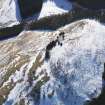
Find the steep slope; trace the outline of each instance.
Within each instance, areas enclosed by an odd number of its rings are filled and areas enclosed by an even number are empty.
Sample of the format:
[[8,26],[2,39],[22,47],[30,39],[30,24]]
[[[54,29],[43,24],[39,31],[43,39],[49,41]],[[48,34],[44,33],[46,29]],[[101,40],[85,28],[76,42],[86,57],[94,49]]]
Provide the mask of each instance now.
[[0,10],[0,28],[3,27],[11,26],[15,24],[19,24],[18,23],[21,18],[20,19],[20,14],[18,5],[17,0],[3,0],[5,1],[0,1],[1,6],[0,7],[1,7]]
[[0,41],[0,105],[84,105],[85,102],[100,95],[101,93],[103,81],[102,79],[102,75],[104,71],[105,53],[105,26],[93,20],[82,20],[73,23],[54,31],[25,31],[15,38],[3,41]]

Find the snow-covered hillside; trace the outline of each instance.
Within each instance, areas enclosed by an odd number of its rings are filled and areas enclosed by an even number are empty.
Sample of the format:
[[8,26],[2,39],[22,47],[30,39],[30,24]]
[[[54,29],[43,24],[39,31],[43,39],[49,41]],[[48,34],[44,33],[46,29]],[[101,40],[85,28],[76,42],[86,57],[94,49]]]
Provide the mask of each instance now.
[[25,31],[15,38],[3,41],[0,41],[0,105],[28,105],[83,105],[86,100],[91,100],[91,99],[100,95],[102,88],[102,74],[104,70],[105,54],[105,26],[96,21],[86,19],[88,20],[83,20],[75,22],[59,29],[55,31],[40,31],[42,30],[36,31]]
[[20,16],[20,14],[18,6],[17,0],[3,0],[5,1],[0,1],[0,4],[2,4],[0,10],[0,27],[4,27],[11,26],[15,24],[18,24],[20,19],[21,19]]
[[49,16],[57,14],[60,14],[70,11],[72,7],[72,4],[67,0],[45,0],[43,4],[42,9],[39,15],[39,19],[45,17],[45,16]]

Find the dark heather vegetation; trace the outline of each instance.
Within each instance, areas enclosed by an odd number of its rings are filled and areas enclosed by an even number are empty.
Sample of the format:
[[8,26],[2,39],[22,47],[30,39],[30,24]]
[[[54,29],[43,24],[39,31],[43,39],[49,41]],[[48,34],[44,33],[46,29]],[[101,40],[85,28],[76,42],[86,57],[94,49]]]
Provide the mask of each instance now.
[[89,10],[84,10],[77,8],[76,8],[72,10],[68,13],[67,13],[60,15],[55,15],[48,17],[46,17],[36,21],[36,20],[31,21],[33,20],[26,22],[28,21],[21,22],[20,24],[10,27],[8,27],[0,29],[0,40],[3,36],[5,38],[12,37],[18,35],[21,31],[25,29],[26,30],[31,30],[42,29],[46,29],[55,30],[59,28],[60,28],[60,27],[75,21],[78,20],[83,19],[87,19],[87,18],[91,19],[95,19],[103,23],[104,21],[105,23],[105,10],[93,10],[95,11]]
[[105,0],[70,0],[68,1],[72,1],[77,3],[85,8],[96,10],[97,9],[105,9]]
[[11,27],[1,28],[0,31],[0,40],[2,40],[8,38],[13,37],[19,34],[23,29],[23,24],[21,23],[22,24],[15,25]]
[[18,0],[20,11],[22,19],[25,19],[29,17],[34,15],[36,13],[40,12],[40,11],[42,7],[43,0]]
[[50,17],[46,17],[39,20],[40,21],[35,21],[30,24],[29,27],[30,30],[39,29],[50,29],[54,30],[60,27],[75,21],[77,20],[89,18],[90,19],[95,19],[101,22],[105,22],[105,11],[103,10],[98,10],[94,11],[90,10],[85,10],[75,9],[73,10],[68,13],[66,13],[62,15],[55,15]]

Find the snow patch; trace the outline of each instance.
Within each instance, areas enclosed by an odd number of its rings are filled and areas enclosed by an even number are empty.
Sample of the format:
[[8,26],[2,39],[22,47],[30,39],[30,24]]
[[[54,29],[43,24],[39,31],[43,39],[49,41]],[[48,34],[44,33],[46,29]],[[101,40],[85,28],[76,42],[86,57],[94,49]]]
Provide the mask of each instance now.
[[15,24],[18,24],[21,18],[20,15],[18,4],[18,2],[17,4],[18,0],[5,0],[1,9],[0,10],[0,27],[7,26],[11,26]]
[[71,10],[72,9],[72,5],[69,1],[65,0],[45,0],[43,4],[42,9],[39,15],[38,19],[48,16],[54,15],[57,14],[62,14]]

